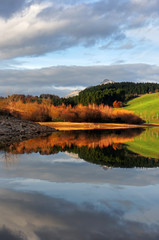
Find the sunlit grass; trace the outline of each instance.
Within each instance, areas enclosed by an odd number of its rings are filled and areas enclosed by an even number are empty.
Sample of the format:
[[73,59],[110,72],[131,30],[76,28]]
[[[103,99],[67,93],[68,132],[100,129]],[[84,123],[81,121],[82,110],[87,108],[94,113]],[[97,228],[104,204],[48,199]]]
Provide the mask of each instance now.
[[134,111],[134,113],[141,117],[143,119],[148,123],[159,123],[159,93],[154,93],[150,94],[146,94],[140,97],[138,97],[128,102],[126,107],[124,108],[128,110]]

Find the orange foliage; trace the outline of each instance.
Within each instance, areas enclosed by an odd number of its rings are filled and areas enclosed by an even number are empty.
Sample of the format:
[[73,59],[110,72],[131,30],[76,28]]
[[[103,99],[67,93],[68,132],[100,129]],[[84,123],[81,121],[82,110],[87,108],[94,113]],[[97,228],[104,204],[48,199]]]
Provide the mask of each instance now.
[[121,101],[117,101],[117,100],[113,102],[113,107],[115,108],[119,108],[123,107],[123,105]]
[[36,102],[31,103],[33,102],[24,103],[20,100],[16,102],[12,101],[8,102],[7,109],[12,113],[15,115],[17,114],[21,116],[21,118],[39,122],[48,121],[58,121],[81,122],[115,122],[122,123],[139,124],[143,123],[142,119],[137,116],[132,112],[127,110],[121,109],[114,109],[111,107],[102,104],[98,106],[94,104],[86,106],[84,106],[80,104],[74,107],[70,105],[66,106],[63,104],[59,106],[55,106],[50,104],[47,100],[41,101],[43,102],[39,104]]

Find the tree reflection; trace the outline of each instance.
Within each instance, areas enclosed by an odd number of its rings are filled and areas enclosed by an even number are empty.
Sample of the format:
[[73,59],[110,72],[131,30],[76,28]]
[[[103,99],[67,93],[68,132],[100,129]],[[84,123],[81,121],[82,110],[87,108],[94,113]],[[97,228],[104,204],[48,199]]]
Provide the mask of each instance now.
[[[5,159],[8,165],[12,156],[19,154],[30,153],[39,153],[43,155],[55,154],[61,152],[73,153],[80,158],[91,163],[98,164],[106,167],[120,167],[124,168],[139,167],[155,167],[159,166],[159,161],[155,158],[145,157],[129,150],[126,145],[134,141],[134,138],[140,135],[144,131],[141,129],[126,129],[124,130],[110,130],[78,131],[66,131],[56,132],[51,135],[47,137],[41,137],[17,143],[11,144],[7,150],[7,153]],[[8,157],[11,153],[11,157]]]
[[143,130],[141,129],[125,129],[123,130],[103,130],[75,131],[66,131],[56,132],[51,135],[47,137],[41,137],[24,141],[19,143],[15,143],[10,145],[9,150],[12,153],[18,154],[27,153],[38,152],[42,154],[51,154],[56,153],[56,149],[59,147],[62,151],[66,149],[73,147],[71,146],[76,146],[79,148],[86,146],[89,150],[90,148],[94,149],[98,147],[99,149],[110,147],[108,146],[113,146],[114,150],[119,149],[121,144],[133,141],[135,137],[141,134]]

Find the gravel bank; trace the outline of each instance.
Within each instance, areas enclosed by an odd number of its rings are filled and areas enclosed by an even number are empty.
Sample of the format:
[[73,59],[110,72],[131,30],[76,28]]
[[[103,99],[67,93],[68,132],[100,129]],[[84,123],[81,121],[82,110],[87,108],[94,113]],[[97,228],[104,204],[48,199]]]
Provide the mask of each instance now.
[[37,123],[25,120],[18,119],[9,115],[5,114],[0,112],[0,147],[2,147],[10,144],[14,142],[17,142],[33,138],[40,136],[46,136],[57,130],[47,126],[41,125]]

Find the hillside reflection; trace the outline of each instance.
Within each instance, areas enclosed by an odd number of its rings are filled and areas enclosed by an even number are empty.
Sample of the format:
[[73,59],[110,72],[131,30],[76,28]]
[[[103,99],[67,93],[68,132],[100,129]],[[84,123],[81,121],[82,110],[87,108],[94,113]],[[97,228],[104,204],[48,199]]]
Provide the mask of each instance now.
[[9,148],[9,151],[14,154],[32,153],[34,152],[35,153],[39,152],[41,154],[51,154],[56,153],[56,149],[59,147],[61,152],[67,149],[67,150],[72,148],[72,146],[77,146],[75,147],[81,148],[85,146],[89,149],[101,148],[107,148],[111,145],[114,150],[120,149],[122,143],[126,143],[129,142],[134,141],[134,138],[140,135],[143,131],[142,129],[128,129],[124,130],[107,130],[73,131],[66,131],[56,132],[51,135],[47,137],[41,137],[24,141],[22,142],[11,144]]
[[127,148],[128,144],[132,142],[133,143],[135,138],[140,136],[143,131],[142,129],[127,129],[123,130],[107,130],[85,131],[69,131],[57,132],[47,137],[41,137],[17,143],[12,144],[6,151],[11,154],[38,153],[42,155],[46,155],[55,154],[61,152],[65,152],[69,154],[74,157],[83,159],[88,162],[101,165],[105,167],[122,167],[126,168],[135,167],[155,167],[159,166],[158,159],[143,156],[136,153],[132,151]]

